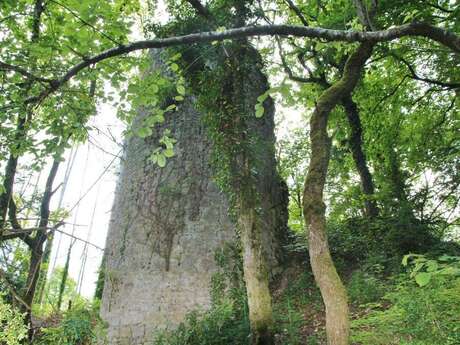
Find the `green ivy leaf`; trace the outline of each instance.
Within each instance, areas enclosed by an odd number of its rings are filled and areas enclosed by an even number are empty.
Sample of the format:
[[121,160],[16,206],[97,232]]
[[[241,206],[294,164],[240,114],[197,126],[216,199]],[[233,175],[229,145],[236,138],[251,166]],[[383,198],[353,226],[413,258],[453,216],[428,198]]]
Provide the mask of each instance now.
[[255,114],[256,118],[261,118],[263,116],[264,112],[264,107],[258,104],[255,109],[256,109],[256,110]]
[[169,59],[172,61],[176,61],[179,60],[182,56],[182,54],[181,53],[177,53]]
[[158,154],[156,153],[152,153],[149,158],[150,161],[155,164],[157,162],[158,158]]
[[257,101],[260,103],[264,102],[268,97],[268,95],[269,94],[265,93],[261,95],[257,98]]
[[185,96],[185,88],[184,86],[180,84],[181,85],[177,85],[177,91],[180,95]]
[[145,138],[153,134],[152,129],[151,129],[148,127],[141,127],[137,132],[138,136],[141,138]]
[[159,167],[165,167],[166,163],[166,159],[165,155],[161,154],[158,154],[157,159],[157,163]]
[[172,104],[168,106],[165,110],[165,112],[173,110],[177,108],[178,107],[174,104]]
[[161,114],[159,114],[155,116],[155,119],[157,123],[163,123],[165,120],[164,116]]
[[432,275],[431,273],[423,272],[422,272],[415,275],[415,280],[417,284],[421,287],[425,286],[430,282]]
[[168,148],[169,149],[165,149],[163,152],[164,156],[168,158],[170,158],[174,156],[174,152],[172,148]]

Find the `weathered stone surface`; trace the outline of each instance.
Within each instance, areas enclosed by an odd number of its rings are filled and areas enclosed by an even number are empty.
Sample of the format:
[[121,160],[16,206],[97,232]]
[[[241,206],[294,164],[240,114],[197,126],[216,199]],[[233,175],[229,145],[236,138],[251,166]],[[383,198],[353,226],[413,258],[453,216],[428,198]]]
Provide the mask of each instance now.
[[[166,120],[163,128],[170,128],[174,137],[178,140],[175,148],[176,154],[162,169],[148,162],[147,158],[155,147],[162,130],[146,140],[136,137],[130,138],[127,142],[116,194],[106,248],[106,271],[101,315],[109,323],[108,334],[110,344],[148,344],[155,328],[173,327],[183,320],[185,314],[199,306],[202,310],[210,305],[210,286],[211,276],[217,269],[214,259],[215,250],[223,246],[224,242],[235,241],[235,227],[228,215],[228,204],[226,198],[213,181],[209,160],[212,147],[206,137],[206,129],[194,107],[194,100],[190,96],[179,106],[177,111]],[[254,129],[266,138],[267,146],[261,150],[260,159],[265,162],[259,188],[263,194],[261,206],[267,220],[265,247],[272,269],[278,264],[281,254],[279,236],[284,230],[286,196],[276,173],[273,146],[273,104],[264,119],[254,124]],[[251,92],[252,99],[262,92],[266,82],[260,73],[254,81],[258,87]],[[140,114],[138,121],[145,115]]]

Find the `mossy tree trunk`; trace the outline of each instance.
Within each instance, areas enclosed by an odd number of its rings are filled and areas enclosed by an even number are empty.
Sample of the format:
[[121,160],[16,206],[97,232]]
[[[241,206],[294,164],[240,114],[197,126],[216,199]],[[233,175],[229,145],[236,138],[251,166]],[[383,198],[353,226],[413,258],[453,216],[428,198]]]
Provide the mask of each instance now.
[[271,298],[269,287],[269,274],[267,266],[266,258],[263,251],[263,245],[262,234],[264,230],[258,218],[255,204],[241,199],[238,214],[238,226],[240,233],[242,248],[244,274],[246,286],[249,310],[249,316],[251,331],[251,343],[255,345],[269,345],[273,344],[273,337],[272,330],[273,322]]
[[[287,200],[282,190],[282,181],[276,172],[274,154],[274,107],[272,99],[265,100],[264,116],[259,119],[255,117],[255,107],[258,97],[269,88],[267,80],[260,70],[261,63],[259,54],[253,49],[247,41],[241,40],[230,49],[232,56],[228,62],[232,71],[226,90],[229,95],[223,95],[223,99],[235,105],[234,115],[228,114],[224,121],[234,129],[223,133],[236,153],[232,160],[229,177],[233,191],[237,197],[235,209],[242,250],[244,277],[246,284],[251,332],[251,344],[256,345],[270,345],[274,343],[273,328],[273,313],[269,286],[270,276],[273,272],[273,258],[269,258],[270,252],[273,254],[284,240],[280,237],[271,239],[278,243],[268,244],[266,240],[274,235],[282,235],[286,220],[282,210],[286,208]],[[223,154],[230,154],[224,149]]]
[[311,266],[317,283],[320,289],[326,309],[326,332],[329,345],[347,345],[349,340],[349,325],[347,295],[345,288],[337,272],[331,257],[328,245],[326,229],[325,205],[323,195],[330,157],[331,139],[328,134],[327,129],[329,115],[341,99],[351,94],[358,82],[365,62],[371,56],[373,44],[363,43],[348,59],[341,79],[323,92],[318,100],[310,121],[311,159],[305,182],[303,200],[304,215],[309,235],[309,252]]

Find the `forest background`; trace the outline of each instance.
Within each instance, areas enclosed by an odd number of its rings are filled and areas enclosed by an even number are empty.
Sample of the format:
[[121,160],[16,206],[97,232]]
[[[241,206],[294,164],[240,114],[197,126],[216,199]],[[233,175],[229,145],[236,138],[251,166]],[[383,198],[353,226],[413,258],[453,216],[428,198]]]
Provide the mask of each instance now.
[[[142,24],[147,38],[188,34],[186,25],[178,28],[175,23],[203,24],[194,17],[207,18],[205,30],[218,29],[207,41],[224,49],[238,32],[226,34],[233,25],[235,11],[242,8],[246,23],[272,26],[281,22],[314,29],[303,31],[281,26],[271,33],[276,39],[254,39],[272,86],[254,107],[254,117],[263,116],[263,103],[270,95],[279,103],[281,135],[278,144],[279,171],[290,187],[290,226],[293,238],[289,249],[303,261],[308,248],[302,231],[318,210],[307,208],[303,190],[308,183],[307,172],[315,144],[308,124],[329,100],[318,101],[326,88],[344,81],[348,59],[357,52],[363,63],[352,74],[355,79],[345,87],[345,96],[340,95],[340,107],[329,109],[328,122],[322,123],[323,147],[330,145],[330,163],[325,191],[327,227],[331,250],[340,273],[345,280],[357,320],[358,341],[372,343],[377,336],[384,345],[394,340],[425,344],[456,344],[458,325],[455,309],[455,291],[459,290],[458,269],[459,129],[458,94],[459,86],[459,3],[452,1],[353,1],[257,2],[217,1],[203,5],[191,0],[188,5],[172,1],[166,3],[172,25],[157,25],[151,12],[159,9],[153,5],[143,8]],[[1,4],[1,42],[2,104],[1,151],[3,188],[0,198],[2,237],[2,287],[9,312],[33,305],[39,314],[49,315],[76,297],[82,274],[73,281],[65,278],[65,265],[53,275],[48,268],[54,266],[50,243],[59,241],[61,231],[78,231],[79,218],[69,216],[70,207],[60,207],[58,194],[63,190],[66,163],[72,161],[70,150],[88,142],[97,150],[120,154],[105,146],[114,141],[119,148],[120,134],[94,134],[105,123],[90,119],[97,113],[97,104],[110,104],[118,109],[118,118],[130,127],[137,105],[151,106],[155,88],[138,97],[145,81],[137,76],[151,64],[147,52],[126,55],[131,27],[141,8],[137,1],[115,1],[102,4],[91,1],[51,1],[6,1]],[[319,332],[310,330],[312,320],[300,311],[313,301],[300,300],[293,307],[289,298],[301,298],[287,289],[278,305],[288,309],[287,327],[277,332],[293,343],[305,338],[320,342],[324,338],[322,321],[318,321]],[[332,32],[315,32],[315,27],[362,32],[393,29],[388,37],[354,36]],[[117,55],[94,64],[89,57],[116,46]],[[90,221],[100,202],[107,204],[106,196],[97,196],[84,217]],[[152,158],[160,167],[167,163],[169,152],[159,149]],[[132,135],[147,137],[161,117]],[[180,78],[172,82],[180,98],[187,92]],[[293,112],[299,114],[298,129],[285,124]],[[74,234],[88,251],[94,238]],[[181,63],[172,58],[171,69],[180,75]],[[66,73],[83,60],[79,73]],[[312,289],[305,276],[299,274],[306,290]],[[162,44],[152,41],[138,48],[151,48]],[[112,168],[110,157],[100,172]],[[405,326],[388,328],[396,319]],[[88,189],[75,187],[73,197]],[[362,41],[360,48],[353,44],[337,41]],[[411,291],[417,291],[419,297],[410,302]],[[403,257],[405,266],[414,267],[404,276]],[[84,168],[85,158],[74,163]],[[85,337],[94,333],[89,325]],[[42,172],[41,183],[34,182]],[[411,252],[421,256],[404,257]],[[55,296],[49,302],[43,296]],[[26,321],[32,315],[26,309]],[[306,41],[301,35],[315,38]],[[68,249],[69,240],[61,245]],[[60,165],[61,175],[55,175]]]

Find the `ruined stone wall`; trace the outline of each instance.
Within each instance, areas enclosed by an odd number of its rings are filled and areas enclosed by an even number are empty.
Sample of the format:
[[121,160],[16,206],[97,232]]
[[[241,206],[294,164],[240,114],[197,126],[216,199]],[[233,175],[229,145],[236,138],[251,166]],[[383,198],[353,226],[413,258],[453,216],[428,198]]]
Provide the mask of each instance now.
[[[228,201],[213,181],[210,163],[210,153],[212,149],[199,113],[195,110],[193,97],[189,97],[178,106],[178,110],[167,118],[162,128],[170,128],[177,141],[174,158],[169,159],[165,168],[160,168],[146,160],[157,145],[159,134],[145,139],[133,137],[127,140],[123,161],[113,208],[106,248],[106,270],[101,315],[108,323],[108,335],[110,344],[131,345],[148,344],[155,328],[173,327],[183,320],[185,314],[199,306],[202,310],[210,305],[210,283],[212,275],[217,270],[213,253],[225,243],[236,239],[235,228],[228,215]],[[261,159],[265,161],[266,168],[260,180],[260,188],[266,195],[262,198],[267,217],[267,235],[264,243],[273,268],[278,265],[280,250],[279,233],[283,232],[285,224],[286,197],[276,173],[273,148],[273,106],[271,106],[264,119],[254,126],[267,137],[267,147],[261,151]],[[253,98],[262,92],[266,80],[256,78],[255,82],[260,86],[252,92]],[[146,115],[139,113],[138,122]]]

